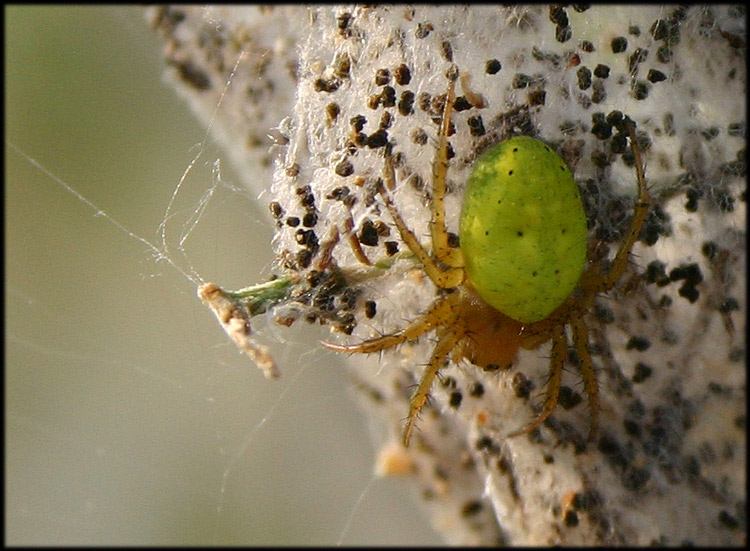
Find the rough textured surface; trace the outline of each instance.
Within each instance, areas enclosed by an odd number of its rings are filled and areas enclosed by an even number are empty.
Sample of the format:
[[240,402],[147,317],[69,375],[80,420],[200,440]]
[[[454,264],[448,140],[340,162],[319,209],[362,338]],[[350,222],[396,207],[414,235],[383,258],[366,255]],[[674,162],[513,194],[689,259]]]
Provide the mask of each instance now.
[[[412,259],[397,259],[387,270],[365,270],[349,240],[349,229],[370,261],[388,259],[402,244],[374,189],[383,167],[382,147],[391,142],[397,163],[396,205],[413,230],[427,243],[427,198],[446,71],[455,63],[463,76],[454,121],[447,207],[449,227],[456,228],[463,186],[477,154],[511,133],[530,134],[552,144],[570,163],[586,204],[591,236],[615,249],[627,224],[635,191],[635,170],[617,125],[618,111],[636,120],[654,204],[620,289],[601,299],[589,317],[590,345],[601,388],[601,430],[595,443],[584,442],[589,420],[576,374],[565,374],[565,401],[543,427],[527,437],[505,438],[533,417],[545,379],[548,347],[521,353],[515,369],[492,376],[464,363],[444,368],[408,452],[383,443],[385,457],[407,453],[435,525],[451,543],[671,545],[735,545],[743,543],[746,526],[745,465],[745,86],[745,16],[743,7],[606,6],[584,10],[542,7],[289,7],[274,8],[151,9],[151,22],[165,38],[166,56],[179,87],[203,119],[210,121],[223,94],[221,116],[211,123],[255,191],[270,187],[278,231],[275,243],[280,273],[301,276],[290,300],[276,309],[278,318],[321,320],[358,341],[397,329],[426,309],[436,292]],[[384,421],[393,440],[398,440],[412,386],[433,344],[425,337],[379,357],[351,359],[353,375],[362,385],[363,404]],[[345,281],[333,274],[332,267],[344,269]],[[390,466],[382,471],[397,474],[405,468]]]

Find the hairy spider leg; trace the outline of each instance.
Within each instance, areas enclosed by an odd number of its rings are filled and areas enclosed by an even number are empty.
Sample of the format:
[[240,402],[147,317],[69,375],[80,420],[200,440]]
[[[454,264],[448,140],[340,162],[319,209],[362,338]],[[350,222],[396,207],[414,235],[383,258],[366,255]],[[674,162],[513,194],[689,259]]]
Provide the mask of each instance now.
[[574,345],[578,356],[579,366],[584,385],[584,390],[588,397],[590,416],[589,440],[593,440],[598,429],[598,421],[600,405],[599,404],[598,385],[590,354],[588,348],[588,330],[583,318],[576,318],[571,321]]
[[558,325],[553,328],[552,333],[552,347],[550,359],[549,377],[546,386],[546,395],[542,410],[535,420],[520,429],[509,434],[508,437],[512,437],[528,433],[542,424],[549,416],[558,404],[559,394],[561,386],[562,373],[565,360],[567,356],[567,342],[564,330],[564,325]]
[[634,212],[626,238],[618,250],[612,262],[609,272],[602,277],[598,285],[597,292],[605,292],[613,288],[624,272],[627,267],[629,255],[640,234],[647,217],[650,198],[645,178],[645,174],[640,152],[637,143],[634,124],[629,118],[624,122],[627,126],[635,162],[638,188],[638,194],[635,204]]
[[358,344],[350,345],[342,345],[326,342],[321,343],[324,347],[338,352],[351,353],[370,353],[394,347],[402,343],[415,339],[433,329],[440,326],[450,325],[455,316],[453,312],[458,298],[457,294],[449,294],[437,299],[422,316],[405,328],[394,333],[371,339]]
[[429,363],[426,367],[419,384],[411,399],[408,417],[403,436],[403,442],[404,446],[408,447],[416,421],[421,410],[427,402],[432,383],[438,372],[445,362],[448,356],[459,340],[465,336],[465,332],[462,326],[456,324],[447,328],[447,330],[440,335],[437,343],[434,349]]
[[390,153],[385,152],[384,177],[386,185],[379,185],[379,191],[390,214],[400,234],[403,241],[423,266],[428,277],[438,288],[445,289],[454,288],[461,284],[465,276],[464,268],[444,268],[435,261],[421,244],[416,236],[407,226],[394,204],[387,189],[389,182],[395,181],[395,174]]
[[448,137],[450,130],[452,109],[455,102],[455,80],[459,72],[452,70],[448,76],[449,83],[439,132],[438,145],[433,162],[432,195],[430,227],[433,253],[438,260],[447,267],[459,268],[464,265],[460,249],[451,247],[449,243],[449,235],[446,227],[445,198],[447,191]]

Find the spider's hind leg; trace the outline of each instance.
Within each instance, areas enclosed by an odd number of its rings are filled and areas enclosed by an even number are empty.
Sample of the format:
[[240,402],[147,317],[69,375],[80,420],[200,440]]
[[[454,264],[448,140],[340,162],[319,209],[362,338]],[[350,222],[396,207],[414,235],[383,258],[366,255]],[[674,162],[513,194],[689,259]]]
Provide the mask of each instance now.
[[567,341],[564,329],[564,325],[558,325],[553,330],[552,337],[552,348],[551,352],[549,377],[546,386],[546,395],[542,411],[535,420],[522,428],[509,434],[508,437],[513,437],[522,434],[527,434],[542,424],[549,416],[558,404],[562,375],[563,366],[567,355]]
[[598,421],[600,405],[598,392],[599,388],[588,347],[588,329],[582,317],[571,321],[574,345],[578,356],[580,370],[584,385],[584,390],[588,396],[588,400],[590,413],[590,427],[588,439],[593,441],[598,429]]

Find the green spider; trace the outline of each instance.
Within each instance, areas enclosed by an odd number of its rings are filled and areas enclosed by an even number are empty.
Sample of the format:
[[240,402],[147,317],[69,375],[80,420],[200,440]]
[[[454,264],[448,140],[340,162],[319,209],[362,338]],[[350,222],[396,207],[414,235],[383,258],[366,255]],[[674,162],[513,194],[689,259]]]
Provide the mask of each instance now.
[[432,255],[405,224],[388,193],[395,187],[395,172],[389,152],[385,151],[384,184],[378,189],[406,247],[413,253],[439,291],[436,300],[422,316],[399,331],[356,344],[345,345],[322,343],[331,350],[348,353],[371,353],[395,347],[435,329],[438,341],[411,400],[402,440],[408,447],[418,415],[428,399],[432,383],[445,361],[465,359],[488,372],[511,367],[520,348],[534,349],[552,340],[548,379],[543,407],[536,419],[510,436],[529,432],[545,421],[558,404],[562,373],[568,349],[565,325],[569,325],[590,410],[590,439],[597,433],[599,405],[598,386],[588,347],[588,329],[584,319],[598,294],[611,290],[622,276],[628,264],[628,258],[644,224],[650,201],[632,120],[625,118],[636,166],[638,193],[629,230],[606,272],[601,271],[601,259],[587,248],[586,219],[576,183],[564,161],[546,144],[526,136],[513,137],[492,148],[478,160],[467,183],[459,226],[459,247],[453,246],[445,221],[446,176],[448,163],[448,136],[453,105],[456,71],[449,82],[433,167],[430,232]]

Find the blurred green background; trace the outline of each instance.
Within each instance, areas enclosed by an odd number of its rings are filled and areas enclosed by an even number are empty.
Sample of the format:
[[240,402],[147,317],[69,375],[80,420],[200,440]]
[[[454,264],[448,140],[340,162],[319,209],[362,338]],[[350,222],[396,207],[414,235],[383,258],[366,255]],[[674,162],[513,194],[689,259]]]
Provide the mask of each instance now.
[[[440,544],[412,497],[413,490],[402,480],[375,480],[354,512],[354,505],[372,478],[373,454],[365,421],[354,404],[341,360],[315,346],[324,331],[299,325],[289,330],[267,328],[262,334],[290,339],[271,346],[284,374],[280,381],[269,381],[229,343],[210,312],[196,299],[194,284],[169,264],[156,261],[148,246],[113,226],[111,219],[153,244],[160,244],[159,226],[174,190],[206,133],[162,78],[161,46],[138,7],[6,7],[6,211],[6,412],[6,545],[145,544],[336,544],[353,514],[342,544]],[[233,288],[259,281],[269,275],[271,228],[264,206],[257,206],[250,195],[221,184],[181,254],[176,239],[202,195],[216,180],[211,168],[221,154],[211,143],[187,178],[168,226],[171,258],[186,272],[192,264],[200,275]],[[109,215],[101,217],[15,149],[19,149]],[[227,162],[221,163],[221,179],[230,186],[240,186]]]

